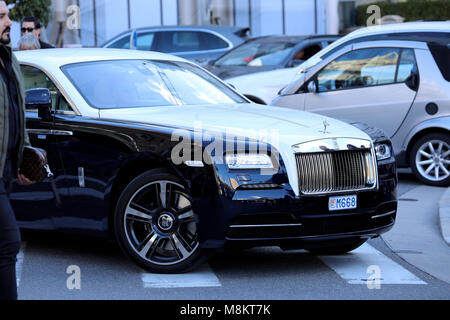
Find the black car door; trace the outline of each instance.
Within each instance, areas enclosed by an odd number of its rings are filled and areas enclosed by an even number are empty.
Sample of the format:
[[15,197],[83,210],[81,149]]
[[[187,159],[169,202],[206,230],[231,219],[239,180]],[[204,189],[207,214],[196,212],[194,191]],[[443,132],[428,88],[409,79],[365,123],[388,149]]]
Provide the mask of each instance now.
[[[64,172],[54,134],[53,125],[53,121],[46,121],[39,118],[37,110],[30,110],[26,109],[26,126],[32,147],[42,148],[47,151],[48,161],[54,176],[53,180],[47,179],[29,186],[22,186],[15,183],[12,186],[10,198],[14,210],[20,227],[43,229],[55,229],[57,218],[62,216],[69,194],[68,190],[64,184]],[[23,75],[25,90],[36,88],[47,88],[51,91],[53,105],[56,105],[56,98],[58,94],[58,90],[50,78],[43,72],[39,69],[32,66],[22,65],[21,70]],[[59,198],[54,194],[58,192]]]

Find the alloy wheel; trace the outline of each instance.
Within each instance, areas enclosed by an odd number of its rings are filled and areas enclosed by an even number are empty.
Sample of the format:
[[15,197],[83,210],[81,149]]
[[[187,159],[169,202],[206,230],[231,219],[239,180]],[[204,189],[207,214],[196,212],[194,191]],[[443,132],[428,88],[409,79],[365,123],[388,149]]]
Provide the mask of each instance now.
[[440,140],[430,140],[422,144],[418,149],[416,153],[415,161],[417,170],[425,179],[436,182],[442,181],[446,179],[450,176],[450,146],[447,142]]
[[195,216],[193,212],[190,198],[182,185],[168,180],[159,180],[144,185],[135,192],[127,203],[123,217],[123,225],[128,243],[138,256],[152,264],[164,266],[175,265],[191,257],[199,245]]

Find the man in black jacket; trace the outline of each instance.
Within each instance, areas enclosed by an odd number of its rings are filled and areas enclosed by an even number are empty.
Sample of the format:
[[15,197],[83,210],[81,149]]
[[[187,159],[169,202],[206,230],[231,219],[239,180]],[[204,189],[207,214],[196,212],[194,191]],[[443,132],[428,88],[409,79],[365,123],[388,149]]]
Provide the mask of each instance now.
[[41,29],[41,23],[39,19],[35,17],[31,16],[27,16],[22,19],[21,26],[21,36],[25,35],[29,33],[33,34],[38,40],[40,44],[40,48],[43,49],[54,48],[53,46],[49,44],[42,41],[41,41],[40,37]]
[[13,54],[10,45],[10,31],[12,23],[8,16],[9,11],[5,1],[0,1],[0,300],[11,299],[17,299],[17,290],[15,269],[16,257],[20,249],[20,235],[15,216],[9,201],[8,191],[14,179],[20,184],[26,185],[32,183],[27,178],[17,172],[21,162],[24,145],[29,145],[29,140],[25,128],[24,96],[19,64]]

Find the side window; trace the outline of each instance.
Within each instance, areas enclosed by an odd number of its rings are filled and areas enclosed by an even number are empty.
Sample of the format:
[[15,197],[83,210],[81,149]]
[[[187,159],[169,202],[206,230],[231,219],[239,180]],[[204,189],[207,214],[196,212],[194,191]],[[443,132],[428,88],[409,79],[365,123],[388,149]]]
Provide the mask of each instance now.
[[397,82],[403,82],[410,76],[412,72],[416,70],[417,67],[413,49],[403,49],[401,53],[398,70],[397,77]]
[[317,77],[318,83],[318,88],[319,92],[368,86],[372,86],[386,84],[395,83],[395,78],[400,49],[394,48],[371,48],[369,49],[362,49],[349,52],[338,58],[329,64],[319,72]]
[[201,41],[200,42],[200,49],[203,50],[213,50],[226,48],[229,46],[227,42],[213,34],[206,32],[198,32]]
[[174,52],[181,52],[196,51],[200,50],[200,41],[199,37],[198,32],[190,31],[166,31],[160,33],[159,41],[158,46],[158,51],[167,53]]
[[126,49],[130,49],[130,35],[126,35],[128,36],[123,37],[109,45],[108,48]]
[[307,60],[318,52],[322,49],[319,43],[315,43],[315,44],[310,45],[298,51],[296,55],[294,56],[293,60],[300,60],[305,61]]
[[[55,110],[59,93],[59,91],[52,81],[52,80],[47,77],[46,74],[39,69],[35,67],[25,65],[21,65],[21,71],[23,76],[24,84],[24,90],[32,89],[37,88],[46,88],[50,90],[52,101],[52,109]],[[59,105],[58,110],[65,111],[70,111],[72,110],[63,96],[61,97]]]
[[142,33],[138,34],[136,45],[137,50],[141,50],[150,51],[152,48],[154,38],[155,34],[152,32],[148,33]]
[[440,44],[436,43],[428,43],[428,46],[433,57],[443,77],[446,81],[450,81],[450,42],[445,45]]

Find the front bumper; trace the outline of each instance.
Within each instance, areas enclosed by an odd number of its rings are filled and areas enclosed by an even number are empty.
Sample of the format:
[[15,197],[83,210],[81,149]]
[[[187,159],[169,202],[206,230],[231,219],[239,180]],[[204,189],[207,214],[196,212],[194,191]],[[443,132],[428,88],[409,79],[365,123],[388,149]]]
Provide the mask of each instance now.
[[194,210],[199,216],[199,230],[201,245],[206,248],[219,248],[228,245],[236,245],[249,247],[260,246],[277,246],[294,249],[315,246],[335,240],[358,239],[366,239],[376,237],[392,228],[395,222],[397,210],[397,179],[395,163],[392,159],[378,165],[378,188],[374,190],[355,192],[350,192],[358,196],[358,209],[329,212],[328,207],[329,195],[296,196],[288,183],[281,184],[279,188],[269,189],[247,190],[236,189],[233,193],[229,192],[229,186],[224,183],[225,179],[220,180],[222,191],[206,200],[193,200]]

